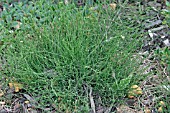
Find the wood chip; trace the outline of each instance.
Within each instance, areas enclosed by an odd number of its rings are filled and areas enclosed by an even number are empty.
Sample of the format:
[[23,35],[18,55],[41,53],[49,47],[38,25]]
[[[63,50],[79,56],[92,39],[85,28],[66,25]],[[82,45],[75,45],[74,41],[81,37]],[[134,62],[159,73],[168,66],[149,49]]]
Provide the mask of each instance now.
[[110,113],[113,106],[112,104],[104,113]]
[[117,109],[117,113],[136,113],[136,110],[133,109],[127,106],[123,105],[119,106]]
[[32,97],[27,94],[23,94],[24,98],[25,96],[27,100],[32,104],[36,104],[37,103]]
[[92,87],[90,87],[90,93],[89,94],[91,107],[93,111],[93,113],[96,113],[94,100],[92,94]]
[[162,20],[159,20],[152,22],[145,25],[145,28],[148,29],[155,26],[162,24]]
[[148,29],[148,31],[150,38],[153,38],[154,35],[153,34],[150,29],[149,31]]
[[162,25],[162,26],[155,28],[149,30],[153,32],[159,31],[163,29],[168,28],[168,26],[166,25]]
[[163,42],[166,46],[170,46],[170,44],[169,39],[164,40]]
[[5,105],[5,102],[4,101],[0,101],[0,105]]

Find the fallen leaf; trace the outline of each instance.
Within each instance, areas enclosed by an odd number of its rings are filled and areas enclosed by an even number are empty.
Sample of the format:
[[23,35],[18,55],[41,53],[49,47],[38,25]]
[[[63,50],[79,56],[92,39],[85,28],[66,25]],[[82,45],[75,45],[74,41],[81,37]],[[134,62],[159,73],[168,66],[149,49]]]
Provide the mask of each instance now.
[[142,90],[139,86],[136,90],[136,94],[140,95],[143,94]]
[[9,83],[10,90],[11,89],[13,88],[13,83]]
[[128,98],[132,99],[133,97],[134,99],[134,96],[143,94],[142,89],[137,85],[132,85],[130,91],[128,93]]
[[19,87],[15,87],[15,92],[19,92],[20,88],[19,90]]
[[0,96],[1,98],[4,94],[4,93],[1,89],[0,91]]
[[116,4],[114,3],[112,3],[109,5],[113,11],[114,10],[116,9]]
[[158,112],[163,112],[163,108],[161,107],[159,107],[158,110]]
[[129,91],[128,94],[128,98],[133,99],[134,97],[134,93],[131,91]]
[[23,85],[19,83],[15,82],[13,83],[9,83],[9,85],[10,89],[14,88],[15,90],[15,92],[19,92],[19,90],[23,88]]
[[27,100],[23,103],[28,104],[30,102]]
[[144,111],[146,112],[144,113],[151,113],[151,112],[150,108],[149,110],[147,106]]
[[140,86],[136,85],[132,85],[131,88],[134,89],[138,88]]
[[166,106],[164,102],[162,101],[160,101],[159,104],[161,107],[165,107]]
[[143,94],[142,90],[138,91],[135,93],[138,95],[142,95]]

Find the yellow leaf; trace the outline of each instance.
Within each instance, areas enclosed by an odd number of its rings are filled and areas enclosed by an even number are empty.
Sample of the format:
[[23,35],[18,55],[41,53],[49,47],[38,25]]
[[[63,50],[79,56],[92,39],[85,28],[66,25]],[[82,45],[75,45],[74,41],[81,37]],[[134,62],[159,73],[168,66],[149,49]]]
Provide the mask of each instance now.
[[136,90],[136,94],[140,95],[143,94],[142,90],[139,86]]
[[136,85],[132,85],[131,88],[134,89],[138,88],[140,86]]
[[160,100],[159,105],[165,107],[165,104],[162,100],[161,102]]
[[161,107],[159,107],[158,110],[158,112],[163,112],[163,108]]
[[20,88],[19,90],[19,87],[15,87],[15,92],[19,92]]
[[128,98],[133,99],[134,97],[135,96],[129,95],[128,94]]
[[23,103],[28,104],[30,102],[27,100]]
[[137,85],[132,85],[131,88],[133,93],[139,95],[141,95],[143,93],[141,88]]
[[116,4],[114,3],[112,3],[109,5],[113,11],[114,10],[116,9]]
[[145,108],[145,113],[151,113],[151,110],[147,108]]
[[135,95],[133,91],[129,91],[128,94],[128,98],[132,99],[133,97],[134,99],[134,95]]
[[137,91],[136,94],[138,95],[142,95],[143,94],[142,89],[141,91]]
[[15,82],[13,83],[9,83],[9,87],[12,88],[16,89],[15,90],[15,92],[19,92],[19,90],[23,88],[23,85],[19,83]]
[[4,94],[4,93],[1,89],[0,91],[0,96],[1,98]]
[[22,84],[15,82],[13,83],[14,87],[19,87],[21,89],[22,88]]
[[13,89],[13,83],[9,83],[10,90],[12,87]]
[[143,94],[142,89],[137,85],[133,85],[132,84],[131,89],[128,93],[128,98],[133,98],[137,95],[139,95]]

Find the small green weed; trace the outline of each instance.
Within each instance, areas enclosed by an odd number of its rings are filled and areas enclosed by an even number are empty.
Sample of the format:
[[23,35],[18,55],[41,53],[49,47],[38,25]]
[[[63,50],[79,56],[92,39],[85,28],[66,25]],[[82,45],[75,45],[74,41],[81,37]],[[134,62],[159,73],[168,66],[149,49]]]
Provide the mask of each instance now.
[[[170,109],[169,105],[170,105],[169,99],[170,93],[170,89],[169,85],[170,83],[169,79],[170,69],[170,51],[168,47],[164,47],[166,48],[159,49],[155,51],[155,56],[156,54],[155,58],[157,58],[160,64],[161,69],[162,67],[163,72],[161,72],[159,78],[161,82],[159,86],[157,87],[157,91],[154,92],[159,94],[158,95],[158,96],[160,95],[164,95],[162,96],[167,98],[161,98],[158,100],[163,101],[166,103],[164,107],[162,107],[163,112],[165,113],[169,111]],[[159,107],[161,106],[159,105],[158,105]]]
[[167,66],[166,70],[168,73],[169,75],[170,69],[170,51],[168,47],[164,47],[166,48],[160,49],[155,51],[155,53],[160,60],[161,65],[165,66],[166,68]]
[[167,0],[166,2],[167,10],[162,11],[162,13],[165,17],[164,21],[163,22],[163,23],[168,25],[169,27],[170,25],[170,4]]

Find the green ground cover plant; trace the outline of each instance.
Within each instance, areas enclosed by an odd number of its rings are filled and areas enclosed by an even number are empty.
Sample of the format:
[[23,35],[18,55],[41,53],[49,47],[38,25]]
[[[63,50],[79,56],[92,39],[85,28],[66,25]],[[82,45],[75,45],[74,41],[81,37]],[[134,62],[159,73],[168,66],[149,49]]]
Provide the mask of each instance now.
[[168,25],[169,26],[170,26],[169,22],[170,24],[170,2],[166,1],[166,5],[167,9],[162,11],[162,13],[165,17],[164,22],[163,23]]
[[[119,100],[126,96],[130,85],[136,83],[139,79],[140,73],[137,73],[138,68],[140,63],[138,58],[133,56],[141,46],[141,29],[142,25],[134,23],[126,18],[120,19],[119,16],[120,12],[124,12],[123,7],[118,7],[116,10],[99,8],[99,11],[91,11],[88,7],[78,8],[73,4],[65,5],[63,3],[55,4],[51,1],[46,2],[41,0],[36,2],[29,2],[29,4],[25,5],[21,3],[16,5],[14,9],[7,8],[7,10],[1,14],[1,30],[4,30],[1,33],[1,42],[4,42],[1,46],[1,55],[6,59],[6,63],[3,68],[3,75],[8,77],[10,81],[16,81],[23,84],[24,90],[30,94],[37,101],[36,108],[42,109],[49,106],[53,106],[60,112],[66,111],[77,112],[89,112],[91,108],[89,101],[89,93],[91,88],[93,92],[93,95],[100,96],[102,100],[102,104],[105,106],[109,106],[112,104],[117,104]],[[19,20],[22,23],[18,30],[15,27]],[[19,17],[15,16],[19,13],[19,14],[23,15]],[[13,28],[13,32],[9,31]]]
[[[164,105],[166,106],[162,107],[162,112],[164,112],[165,113],[170,111],[170,106],[169,108],[170,102],[169,103],[170,92],[170,88],[169,86],[170,82],[169,78],[170,70],[170,51],[168,47],[166,47],[156,50],[155,51],[155,58],[159,61],[160,67],[159,65],[160,69],[156,72],[159,72],[157,73],[159,77],[158,81],[159,79],[159,84],[155,89],[154,93],[158,96],[157,100],[162,101],[166,104]],[[160,102],[156,102],[159,103],[155,106],[160,107]],[[163,97],[165,98],[161,98],[161,96]],[[161,71],[162,70],[164,71]]]

